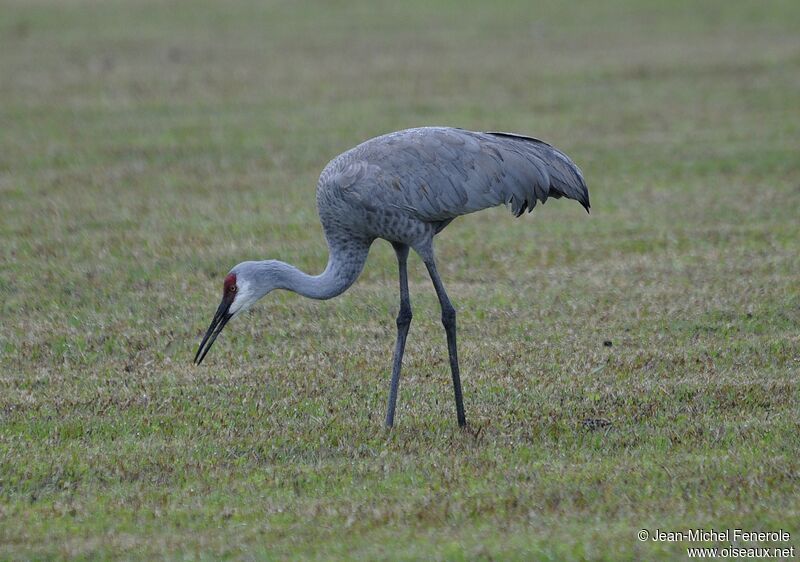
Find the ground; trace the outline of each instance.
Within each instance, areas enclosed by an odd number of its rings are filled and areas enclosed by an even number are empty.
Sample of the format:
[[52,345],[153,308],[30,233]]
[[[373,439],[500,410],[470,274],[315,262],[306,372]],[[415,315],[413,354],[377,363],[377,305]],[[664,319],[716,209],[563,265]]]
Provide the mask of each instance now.
[[[0,18],[0,557],[106,559],[330,558],[624,560],[685,558],[686,544],[639,542],[639,530],[704,528],[790,531],[790,544],[800,549],[800,220],[800,2],[549,2],[426,2],[175,2],[2,0]],[[584,171],[592,198],[591,216],[573,201],[553,200],[517,221],[501,207],[458,219],[437,239],[440,270],[457,309],[468,432],[457,429],[445,345],[435,294],[418,257],[409,262],[414,312],[394,431],[383,427],[398,304],[396,264],[390,245],[377,242],[361,279],[337,300],[316,303],[288,293],[274,294],[228,328],[199,369],[190,360],[218,302],[225,273],[244,259],[279,258],[318,273],[327,255],[315,208],[315,181],[326,161],[365,138],[426,123],[518,132],[544,138],[570,154]]]

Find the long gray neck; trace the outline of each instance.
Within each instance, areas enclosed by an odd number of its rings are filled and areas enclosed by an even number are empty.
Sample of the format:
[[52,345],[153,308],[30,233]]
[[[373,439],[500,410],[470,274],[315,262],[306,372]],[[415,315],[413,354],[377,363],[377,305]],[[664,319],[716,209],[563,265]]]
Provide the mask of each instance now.
[[324,300],[338,296],[349,288],[355,281],[361,273],[369,251],[369,244],[359,243],[350,243],[341,247],[330,246],[330,253],[328,263],[325,269],[321,274],[314,276],[304,273],[294,266],[278,260],[268,260],[260,263],[265,271],[265,276],[274,288],[289,290],[309,298]]

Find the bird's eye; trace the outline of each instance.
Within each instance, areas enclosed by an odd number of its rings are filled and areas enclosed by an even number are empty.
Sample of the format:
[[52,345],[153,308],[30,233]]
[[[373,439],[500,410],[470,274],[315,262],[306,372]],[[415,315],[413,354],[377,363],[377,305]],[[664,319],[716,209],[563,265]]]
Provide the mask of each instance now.
[[231,285],[229,288],[229,292],[234,293],[235,293],[237,289],[235,285]]

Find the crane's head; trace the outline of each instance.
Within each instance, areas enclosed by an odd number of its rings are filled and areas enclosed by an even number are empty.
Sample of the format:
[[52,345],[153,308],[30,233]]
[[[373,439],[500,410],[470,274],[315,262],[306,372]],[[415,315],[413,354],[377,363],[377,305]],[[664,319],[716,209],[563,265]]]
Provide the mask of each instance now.
[[249,308],[258,300],[267,293],[270,289],[264,282],[263,276],[259,276],[257,262],[243,262],[232,269],[224,279],[222,299],[207,331],[201,342],[194,359],[196,364],[200,364],[225,326],[230,320]]

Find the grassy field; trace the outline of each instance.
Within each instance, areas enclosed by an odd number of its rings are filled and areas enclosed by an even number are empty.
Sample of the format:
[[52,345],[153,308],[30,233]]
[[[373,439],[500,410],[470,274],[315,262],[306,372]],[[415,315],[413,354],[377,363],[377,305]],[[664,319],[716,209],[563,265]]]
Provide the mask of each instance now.
[[[686,545],[637,541],[639,529],[733,528],[790,531],[791,542],[764,546],[800,546],[800,46],[798,2],[549,2],[533,8],[529,2],[261,2],[1,1],[0,22],[0,558],[194,558],[605,559],[684,559]],[[200,369],[190,360],[218,302],[224,273],[244,259],[281,258],[313,273],[323,269],[327,254],[313,198],[317,176],[328,159],[372,135],[426,123],[522,132],[545,138],[568,152],[584,170],[593,200],[590,217],[575,202],[553,201],[518,221],[499,208],[456,220],[438,240],[439,268],[459,312],[460,347],[469,432],[457,430],[438,302],[419,258],[410,260],[414,312],[394,431],[382,428],[397,307],[396,264],[390,245],[377,241],[361,279],[342,297],[322,303],[278,292],[228,328]]]

